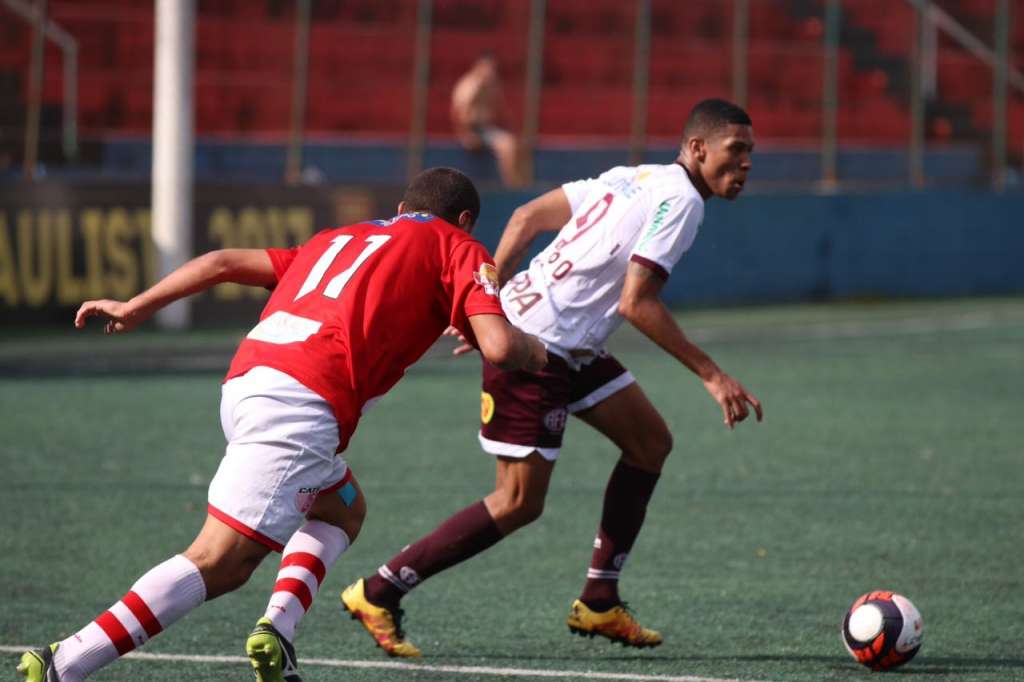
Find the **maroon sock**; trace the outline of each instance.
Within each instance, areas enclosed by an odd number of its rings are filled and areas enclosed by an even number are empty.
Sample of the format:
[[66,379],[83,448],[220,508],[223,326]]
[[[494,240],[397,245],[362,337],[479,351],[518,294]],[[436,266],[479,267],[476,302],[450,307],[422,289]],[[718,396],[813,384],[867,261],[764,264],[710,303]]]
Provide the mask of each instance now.
[[493,520],[484,503],[480,501],[456,513],[428,535],[408,546],[384,565],[366,581],[366,596],[373,604],[395,608],[406,593],[425,579],[471,557],[497,543],[503,536]]
[[596,611],[604,611],[620,603],[618,588],[619,575],[644,521],[647,506],[660,475],[636,468],[620,460],[611,474],[605,493],[602,516],[585,585],[580,600]]

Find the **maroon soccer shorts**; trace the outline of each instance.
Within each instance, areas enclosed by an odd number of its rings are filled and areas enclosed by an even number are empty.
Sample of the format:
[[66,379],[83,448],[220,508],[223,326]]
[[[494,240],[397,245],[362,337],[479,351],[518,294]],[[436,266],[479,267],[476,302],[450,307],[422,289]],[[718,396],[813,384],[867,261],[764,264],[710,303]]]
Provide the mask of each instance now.
[[524,457],[536,450],[549,460],[555,460],[561,447],[567,416],[592,407],[635,381],[633,375],[610,354],[600,354],[589,363],[574,371],[562,357],[550,353],[548,365],[540,372],[514,371],[501,371],[484,361],[483,366],[480,443],[489,454],[512,457]]

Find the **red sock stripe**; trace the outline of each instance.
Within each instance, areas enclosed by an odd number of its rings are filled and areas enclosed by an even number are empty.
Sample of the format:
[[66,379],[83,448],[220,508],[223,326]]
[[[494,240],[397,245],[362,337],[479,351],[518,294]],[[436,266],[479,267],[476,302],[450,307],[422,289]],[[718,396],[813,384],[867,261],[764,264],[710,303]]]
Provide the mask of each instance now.
[[112,612],[108,610],[102,614],[94,621],[108,636],[118,652],[119,655],[123,655],[131,651],[135,648],[135,644],[132,638],[126,629]]
[[298,566],[306,569],[316,577],[318,586],[322,583],[326,573],[326,568],[322,561],[315,555],[307,552],[295,552],[289,554],[283,558],[280,566],[282,569],[289,566]]
[[129,591],[121,600],[128,608],[139,622],[150,639],[162,631],[161,625],[146,603],[134,591]]
[[294,578],[281,578],[275,584],[273,592],[287,592],[296,596],[299,600],[305,610],[308,611],[313,598],[309,588],[304,581]]

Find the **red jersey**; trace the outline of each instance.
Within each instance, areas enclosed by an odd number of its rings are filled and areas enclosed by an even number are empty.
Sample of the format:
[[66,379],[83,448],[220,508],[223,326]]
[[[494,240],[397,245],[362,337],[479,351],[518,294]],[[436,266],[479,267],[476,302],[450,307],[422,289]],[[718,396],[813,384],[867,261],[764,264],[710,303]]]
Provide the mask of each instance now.
[[493,262],[483,245],[461,230],[430,214],[411,212],[386,221],[374,221],[322,231],[304,245],[290,249],[267,249],[278,281],[256,327],[241,342],[225,380],[240,376],[255,366],[267,366],[288,374],[331,403],[340,429],[339,452],[344,450],[367,403],[387,392],[438,338],[448,325],[458,328],[473,345],[477,345],[467,318],[477,314],[505,315],[497,297],[498,285]]

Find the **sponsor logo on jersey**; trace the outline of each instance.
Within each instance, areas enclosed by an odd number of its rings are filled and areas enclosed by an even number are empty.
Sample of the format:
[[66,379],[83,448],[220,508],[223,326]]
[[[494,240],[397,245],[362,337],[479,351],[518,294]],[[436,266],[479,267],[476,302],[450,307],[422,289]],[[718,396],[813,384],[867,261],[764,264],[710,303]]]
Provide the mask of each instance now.
[[486,392],[481,392],[481,420],[483,424],[488,424],[493,419],[495,408],[495,402],[493,396]]
[[305,514],[310,510],[315,501],[320,489],[319,487],[301,487],[296,495],[295,501],[296,507],[300,513]]
[[559,433],[564,431],[568,414],[566,408],[556,408],[546,413],[544,417],[544,425],[547,430],[554,433]]
[[661,229],[664,223],[664,220],[669,211],[671,204],[671,200],[664,200],[659,206],[656,212],[653,220],[650,226],[646,231],[640,241],[640,245],[644,243]]
[[500,288],[497,273],[495,266],[489,263],[481,263],[478,271],[474,275],[475,282],[482,287],[486,293],[493,296],[497,296]]

